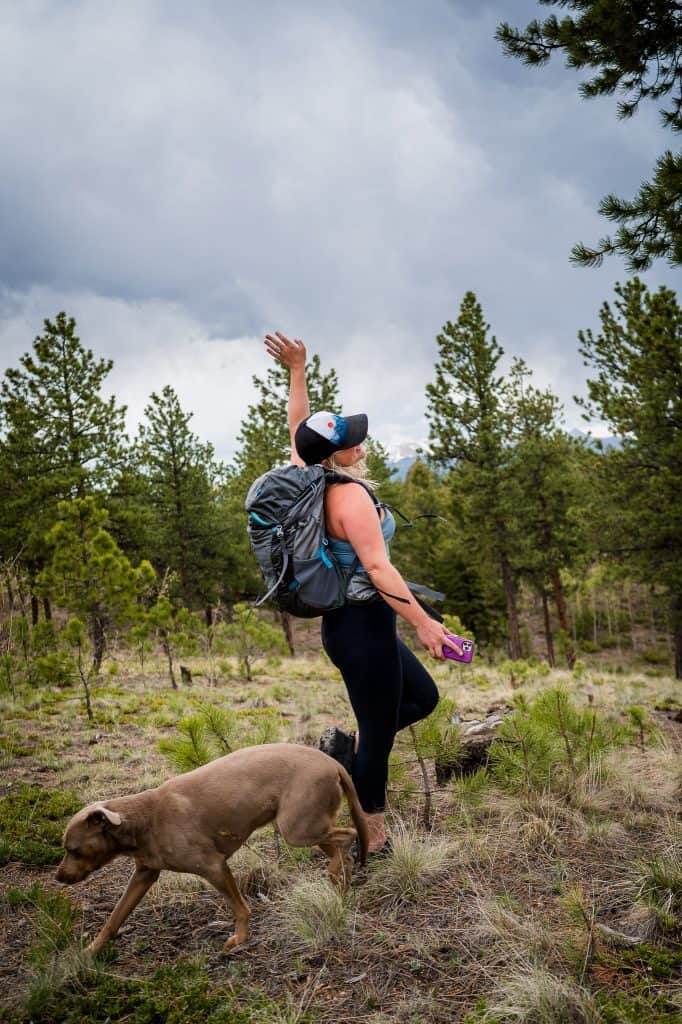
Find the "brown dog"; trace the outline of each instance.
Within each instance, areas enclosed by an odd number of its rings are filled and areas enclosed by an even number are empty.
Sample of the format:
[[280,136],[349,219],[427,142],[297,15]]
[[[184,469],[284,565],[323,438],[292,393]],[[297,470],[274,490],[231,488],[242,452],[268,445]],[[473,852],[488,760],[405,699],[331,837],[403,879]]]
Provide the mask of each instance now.
[[[330,859],[329,877],[345,884],[353,867],[349,848],[357,836],[362,864],[367,854],[367,826],[351,778],[342,766],[318,749],[292,744],[278,743],[244,748],[141,793],[92,804],[79,811],[70,821],[64,836],[65,855],[57,871],[56,879],[69,885],[80,881],[118,856],[130,856],[135,862],[135,871],[106,924],[86,950],[96,954],[118,930],[163,870],[193,873],[207,880],[225,896],[235,915],[235,933],[226,940],[225,950],[242,943],[248,938],[250,911],[226,862],[254,830],[274,820],[278,831],[290,846],[319,846]],[[355,828],[338,828],[334,824],[345,793]]]

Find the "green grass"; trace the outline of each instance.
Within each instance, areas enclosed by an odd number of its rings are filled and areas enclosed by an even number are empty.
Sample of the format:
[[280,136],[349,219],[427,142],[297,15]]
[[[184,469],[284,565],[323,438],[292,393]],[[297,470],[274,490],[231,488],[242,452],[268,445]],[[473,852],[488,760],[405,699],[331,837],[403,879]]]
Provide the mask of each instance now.
[[82,801],[73,790],[46,790],[21,783],[16,789],[0,799],[0,864],[15,861],[36,865],[56,864],[61,860],[63,853],[61,842],[64,829],[69,819],[82,805]]
[[73,940],[74,927],[79,913],[69,898],[62,893],[48,893],[35,883],[28,889],[9,887],[4,898],[10,908],[16,911],[28,909],[33,918],[34,936],[26,958],[35,965],[42,966],[56,953],[66,948]]
[[214,987],[203,963],[197,960],[184,960],[161,968],[148,978],[117,977],[102,970],[82,970],[78,976],[55,986],[44,986],[25,1003],[5,1016],[6,1024],[102,1024],[123,1020],[129,1024],[249,1024],[278,1020],[278,1006],[257,990],[235,991],[236,985]]
[[618,990],[609,992],[602,990],[597,995],[597,1002],[605,1024],[670,1024],[682,1020],[682,1003],[675,1004],[663,986],[670,985],[676,987],[679,993],[682,980],[682,950],[671,950],[648,944],[641,944],[618,952],[602,952],[598,958],[598,964],[618,978]]

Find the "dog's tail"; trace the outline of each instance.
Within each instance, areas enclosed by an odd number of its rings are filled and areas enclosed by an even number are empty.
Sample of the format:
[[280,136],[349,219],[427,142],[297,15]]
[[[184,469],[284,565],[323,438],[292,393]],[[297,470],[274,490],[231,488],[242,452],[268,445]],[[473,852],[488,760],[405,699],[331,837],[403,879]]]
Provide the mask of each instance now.
[[358,834],[359,862],[364,865],[367,857],[369,836],[368,829],[364,813],[361,807],[353,781],[344,767],[337,763],[341,784],[348,803],[352,819]]

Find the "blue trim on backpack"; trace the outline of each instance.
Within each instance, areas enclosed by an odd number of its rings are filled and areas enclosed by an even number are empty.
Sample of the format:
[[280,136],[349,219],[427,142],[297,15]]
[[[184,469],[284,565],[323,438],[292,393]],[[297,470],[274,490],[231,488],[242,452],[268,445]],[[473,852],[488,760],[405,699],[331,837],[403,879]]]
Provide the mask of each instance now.
[[317,555],[320,557],[327,569],[333,569],[334,567],[333,563],[327,554],[325,549],[328,545],[328,541],[325,537]]
[[262,519],[256,512],[250,511],[249,514],[258,524],[262,526],[271,527],[272,524]]

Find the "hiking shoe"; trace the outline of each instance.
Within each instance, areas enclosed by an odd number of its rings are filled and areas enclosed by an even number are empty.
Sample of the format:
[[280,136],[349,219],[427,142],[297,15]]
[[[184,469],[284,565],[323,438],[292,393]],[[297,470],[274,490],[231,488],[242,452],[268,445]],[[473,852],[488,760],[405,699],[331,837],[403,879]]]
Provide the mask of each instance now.
[[330,727],[324,731],[319,741],[319,749],[336,760],[350,773],[353,761],[355,744],[355,733],[348,734],[336,727]]

